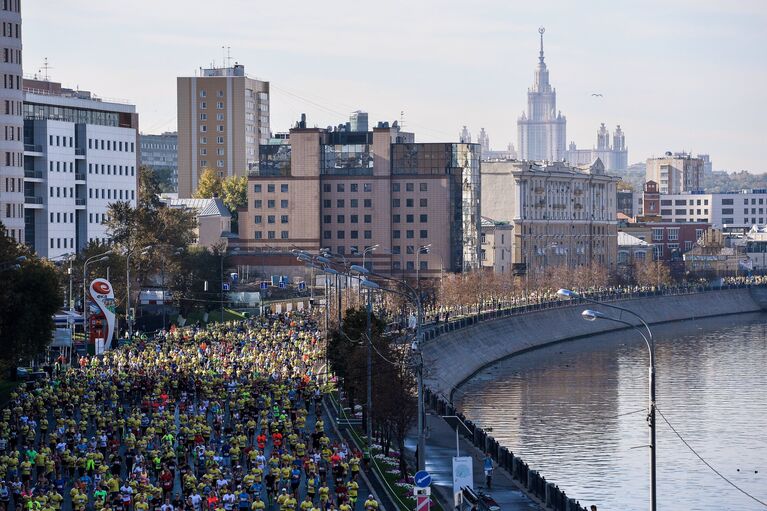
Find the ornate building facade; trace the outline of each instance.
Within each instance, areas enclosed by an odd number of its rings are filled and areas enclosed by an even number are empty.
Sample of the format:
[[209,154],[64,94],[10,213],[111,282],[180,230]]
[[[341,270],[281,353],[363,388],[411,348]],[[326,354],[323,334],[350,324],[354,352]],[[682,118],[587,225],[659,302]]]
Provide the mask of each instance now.
[[607,170],[616,171],[625,171],[628,167],[627,147],[625,141],[625,135],[620,125],[617,125],[612,137],[612,145],[610,142],[610,133],[603,122],[597,132],[597,142],[596,146],[589,149],[578,149],[573,141],[570,143],[565,157],[568,162],[573,165],[582,165],[589,164],[598,158],[602,161]]
[[566,150],[566,119],[556,107],[556,90],[552,88],[549,82],[549,72],[544,61],[543,40],[544,29],[542,26],[539,30],[540,36],[540,44],[539,63],[535,70],[534,85],[527,91],[528,101],[527,109],[518,120],[518,143],[520,160],[546,161],[560,161],[565,158]]

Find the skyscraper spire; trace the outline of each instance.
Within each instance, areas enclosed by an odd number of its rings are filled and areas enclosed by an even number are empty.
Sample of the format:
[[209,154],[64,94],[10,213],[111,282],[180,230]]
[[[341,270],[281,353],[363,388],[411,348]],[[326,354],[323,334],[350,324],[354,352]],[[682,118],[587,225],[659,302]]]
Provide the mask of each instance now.
[[539,63],[544,66],[544,58],[543,39],[543,35],[545,32],[545,27],[540,26],[542,27],[539,27],[538,31],[540,35],[540,44]]

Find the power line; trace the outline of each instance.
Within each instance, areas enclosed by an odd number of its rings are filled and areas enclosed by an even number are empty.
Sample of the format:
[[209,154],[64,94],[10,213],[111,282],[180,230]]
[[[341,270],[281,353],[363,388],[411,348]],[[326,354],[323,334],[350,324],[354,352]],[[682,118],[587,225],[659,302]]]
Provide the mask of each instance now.
[[661,411],[656,406],[656,409],[665,422],[685,446],[701,461],[711,470],[722,479],[736,489],[751,499],[767,508],[767,503],[750,494],[741,488],[717,470],[698,453],[681,435],[672,425]]

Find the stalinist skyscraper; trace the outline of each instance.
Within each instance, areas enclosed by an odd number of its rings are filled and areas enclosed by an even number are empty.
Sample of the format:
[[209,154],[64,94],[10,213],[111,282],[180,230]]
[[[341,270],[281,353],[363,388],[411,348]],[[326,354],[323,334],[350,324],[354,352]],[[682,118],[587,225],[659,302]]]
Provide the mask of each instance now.
[[540,37],[540,45],[539,62],[535,72],[535,78],[533,86],[528,91],[528,100],[527,113],[523,113],[518,120],[518,143],[520,158],[524,160],[538,160],[555,161],[564,159],[566,150],[566,118],[556,108],[556,90],[552,88],[549,82],[549,74],[544,60],[543,41],[544,28],[539,29]]

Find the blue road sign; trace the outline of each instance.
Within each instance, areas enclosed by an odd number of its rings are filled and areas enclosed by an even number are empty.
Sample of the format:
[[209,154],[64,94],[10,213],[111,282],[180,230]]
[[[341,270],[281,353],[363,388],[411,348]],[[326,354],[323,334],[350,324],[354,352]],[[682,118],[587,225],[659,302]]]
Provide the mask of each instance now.
[[420,488],[428,488],[432,481],[431,475],[427,472],[422,470],[417,472],[414,477],[414,481],[416,486]]
[[222,286],[223,291],[229,291],[230,289],[230,285],[227,283],[223,283]]
[[302,281],[303,282],[299,282],[298,288],[302,290],[306,288],[306,283]]
[[264,290],[268,288],[268,284],[270,283],[264,281],[260,283],[260,289],[262,289]]
[[283,288],[282,289],[286,288],[286,283],[284,282],[280,282],[279,284],[279,288]]

